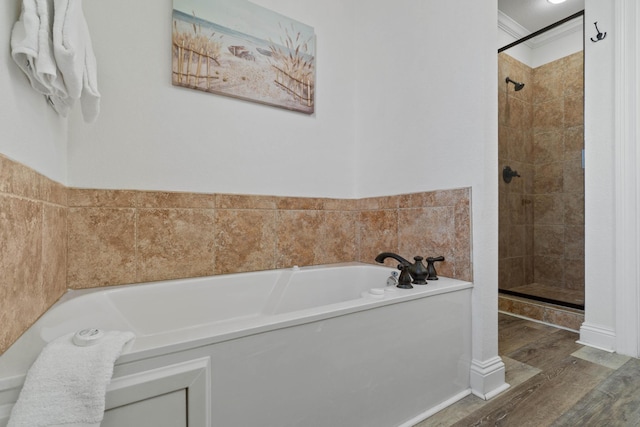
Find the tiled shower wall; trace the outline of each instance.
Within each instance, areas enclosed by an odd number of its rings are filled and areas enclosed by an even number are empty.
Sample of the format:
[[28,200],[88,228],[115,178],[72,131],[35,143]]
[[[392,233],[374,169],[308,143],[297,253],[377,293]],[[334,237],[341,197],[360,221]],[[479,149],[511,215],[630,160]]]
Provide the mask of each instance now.
[[[533,136],[532,126],[533,116],[532,91],[532,69],[503,52],[499,56],[499,82],[498,86],[499,114],[499,214],[499,289],[507,289],[533,282],[533,189],[534,183]],[[502,178],[502,169],[506,165],[520,173],[520,177],[514,177],[508,185]],[[525,89],[516,92],[513,85],[505,82],[507,76],[516,81],[525,83]]]
[[[501,166],[509,165],[522,175],[506,185],[500,177],[499,197],[500,209],[499,279],[501,290],[533,282],[567,288],[580,289],[584,288],[584,172],[582,168],[582,150],[584,145],[583,92],[583,53],[579,52],[540,67],[532,69],[503,53],[499,54],[499,121],[499,154]],[[523,90],[515,92],[511,84],[508,88],[504,82],[507,75],[526,84]]]
[[358,200],[115,190],[91,190],[66,188],[47,179],[25,167],[0,156],[0,237],[0,299],[4,307],[0,314],[0,353],[4,352],[29,326],[69,288],[76,289],[169,279],[353,261],[372,262],[378,252],[391,251],[407,257],[445,255],[446,261],[438,265],[438,274],[472,281],[471,250],[470,188],[447,190]]

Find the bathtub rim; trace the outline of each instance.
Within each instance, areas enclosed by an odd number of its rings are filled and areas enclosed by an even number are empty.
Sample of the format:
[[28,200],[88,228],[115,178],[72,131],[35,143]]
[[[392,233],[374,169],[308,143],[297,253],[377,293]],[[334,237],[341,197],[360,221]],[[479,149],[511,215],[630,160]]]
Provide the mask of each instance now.
[[[185,329],[175,330],[168,333],[137,337],[123,352],[116,364],[123,364],[198,348],[278,329],[316,322],[335,317],[344,316],[352,313],[463,290],[473,288],[473,283],[461,280],[441,277],[438,281],[430,281],[427,286],[417,286],[412,289],[400,291],[397,295],[383,298],[372,297],[340,302],[307,309],[241,320],[237,322],[236,326],[225,331],[207,324]],[[48,342],[41,338],[41,331],[44,325],[40,324],[41,318],[30,327],[0,358],[0,391],[21,384],[30,366]],[[176,279],[76,290],[68,290],[48,311],[67,302],[83,296],[94,294],[105,296],[108,292],[133,287],[149,287],[160,284],[180,283],[186,281],[205,281],[213,277],[222,277],[227,275],[219,275],[192,278]],[[310,270],[339,267],[360,266],[393,270],[392,268],[359,262],[350,262],[302,267],[298,270]],[[269,270],[232,274],[262,274],[266,272],[295,271],[296,267],[283,269]],[[270,319],[255,326],[255,319]],[[25,352],[29,352],[29,357],[25,356]]]

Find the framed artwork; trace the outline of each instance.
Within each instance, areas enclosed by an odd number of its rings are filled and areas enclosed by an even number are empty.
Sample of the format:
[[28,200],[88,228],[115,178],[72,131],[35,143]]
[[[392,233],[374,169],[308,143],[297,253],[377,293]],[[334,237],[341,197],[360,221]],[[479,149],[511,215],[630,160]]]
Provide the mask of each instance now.
[[313,28],[245,0],[173,0],[172,57],[172,81],[174,85],[260,103],[309,114],[314,113],[315,99],[315,34]]

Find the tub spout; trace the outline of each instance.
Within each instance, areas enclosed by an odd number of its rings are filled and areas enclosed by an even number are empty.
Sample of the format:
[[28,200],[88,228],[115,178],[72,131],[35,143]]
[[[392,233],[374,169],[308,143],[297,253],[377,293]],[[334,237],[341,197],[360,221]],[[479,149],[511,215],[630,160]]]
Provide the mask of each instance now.
[[398,282],[397,288],[409,289],[414,287],[410,284],[412,283],[412,278],[410,273],[411,263],[404,258],[396,254],[388,252],[384,252],[376,256],[375,261],[379,263],[383,263],[388,258],[392,258],[400,263],[397,267],[401,272]]
[[399,262],[401,265],[405,265],[408,266],[412,264],[407,260],[399,255],[389,252],[384,252],[375,257],[375,261],[379,263],[384,263],[384,261],[388,258],[392,258]]
[[375,257],[375,261],[379,263],[383,263],[385,259],[390,258],[397,260],[400,264],[398,267],[403,273],[407,273],[412,277],[411,283],[416,284],[426,284],[426,279],[428,274],[427,269],[422,262],[423,257],[419,256],[414,257],[414,263],[411,263],[404,258],[394,253],[384,252]]

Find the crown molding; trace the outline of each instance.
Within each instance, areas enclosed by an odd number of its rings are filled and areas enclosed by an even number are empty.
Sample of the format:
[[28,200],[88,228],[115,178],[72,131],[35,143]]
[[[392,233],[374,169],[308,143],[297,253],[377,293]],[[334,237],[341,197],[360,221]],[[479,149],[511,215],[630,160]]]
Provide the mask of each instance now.
[[[570,21],[522,43],[531,49],[535,49],[560,39],[576,32],[583,32],[583,17],[578,17]],[[498,28],[514,38],[514,40],[520,39],[532,33],[519,24],[510,17],[502,12],[498,10]]]

